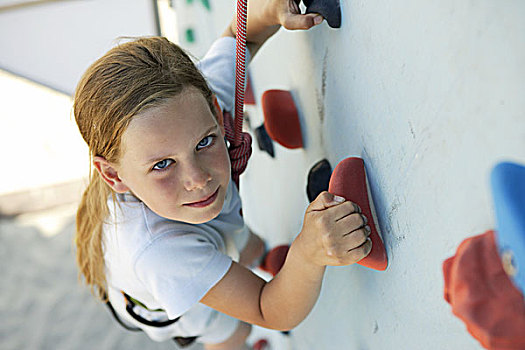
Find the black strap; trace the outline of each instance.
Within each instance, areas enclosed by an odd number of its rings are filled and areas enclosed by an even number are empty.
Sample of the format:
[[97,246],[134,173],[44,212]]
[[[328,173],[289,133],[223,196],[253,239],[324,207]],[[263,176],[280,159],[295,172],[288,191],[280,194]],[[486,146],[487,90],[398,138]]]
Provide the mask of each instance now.
[[[133,304],[128,295],[123,293],[125,297],[126,301],[126,309],[129,314],[137,321],[147,325],[152,325],[152,323],[154,327],[163,327],[158,324],[168,323],[167,325],[174,323],[180,319],[180,316],[174,320],[170,320],[163,322],[155,322],[147,320],[136,314],[133,310]],[[130,326],[123,322],[113,307],[106,295],[105,297],[106,301],[105,303],[112,315],[115,320],[125,329],[129,331],[137,332],[142,331],[142,329]],[[198,337],[174,337],[173,340],[177,345],[183,348],[191,345],[195,342]]]
[[148,326],[155,327],[165,327],[170,325],[176,322],[181,318],[179,317],[175,319],[174,319],[163,321],[151,321],[146,319],[139,315],[134,312],[133,308],[135,304],[127,294],[123,292],[123,294],[126,300],[126,310],[130,316],[136,320],[137,321]]
[[108,299],[106,302],[106,305],[110,311],[115,320],[124,328],[127,330],[135,332],[139,331],[143,331],[139,328],[131,327],[124,323],[120,318],[114,309],[112,305]]

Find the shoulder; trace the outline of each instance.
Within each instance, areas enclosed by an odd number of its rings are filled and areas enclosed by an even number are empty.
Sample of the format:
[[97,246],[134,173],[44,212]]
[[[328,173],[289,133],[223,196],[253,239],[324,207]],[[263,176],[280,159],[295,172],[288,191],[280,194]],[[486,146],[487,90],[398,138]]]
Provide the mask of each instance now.
[[235,38],[231,37],[220,37],[214,41],[204,56],[201,60],[197,62],[197,67],[202,68],[219,61],[224,59],[231,58],[235,59],[235,51],[236,43]]
[[231,258],[224,254],[225,250],[224,242],[220,234],[213,229],[167,219],[159,216],[138,200],[129,197],[121,199],[114,205],[110,202],[111,219],[106,223],[104,232],[106,249],[105,254],[108,271],[112,272],[112,282],[117,285],[126,287],[131,286],[130,292],[151,296],[168,314],[172,318],[178,317],[198,302],[206,292],[226,274],[231,264]]
[[224,252],[225,248],[223,241],[219,235],[215,236],[197,226],[185,224],[178,225],[174,223],[170,229],[163,230],[153,237],[136,256],[133,262],[133,269],[140,282],[166,311],[171,318],[180,316],[198,302],[226,273],[231,265],[232,261]]
[[[236,39],[232,37],[221,37],[214,42],[204,57],[196,63],[197,67],[205,77],[212,90],[217,96],[222,109],[228,111],[233,109],[235,85]],[[247,55],[247,63],[249,60],[249,52]]]

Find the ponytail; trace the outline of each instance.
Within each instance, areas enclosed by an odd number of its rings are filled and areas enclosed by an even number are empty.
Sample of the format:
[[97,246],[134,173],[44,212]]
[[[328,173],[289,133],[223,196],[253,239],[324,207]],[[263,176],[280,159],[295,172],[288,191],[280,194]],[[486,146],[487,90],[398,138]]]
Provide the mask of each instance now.
[[97,172],[92,172],[90,182],[83,194],[76,216],[76,233],[75,242],[77,250],[76,257],[80,272],[85,278],[85,282],[89,285],[93,294],[102,300],[106,300],[106,285],[104,257],[102,242],[102,226],[109,213],[107,202],[109,195],[113,193]]

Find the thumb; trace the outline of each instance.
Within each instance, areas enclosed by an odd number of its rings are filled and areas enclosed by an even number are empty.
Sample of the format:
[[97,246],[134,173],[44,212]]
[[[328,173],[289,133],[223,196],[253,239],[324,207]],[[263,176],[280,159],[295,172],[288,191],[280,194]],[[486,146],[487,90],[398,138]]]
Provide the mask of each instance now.
[[323,17],[320,15],[315,13],[305,14],[298,14],[288,13],[282,22],[282,24],[285,28],[290,30],[303,29],[305,30],[319,24],[323,21]]
[[342,197],[335,195],[325,191],[321,192],[317,197],[309,206],[307,211],[319,211],[324,210],[342,203],[346,201],[346,199]]

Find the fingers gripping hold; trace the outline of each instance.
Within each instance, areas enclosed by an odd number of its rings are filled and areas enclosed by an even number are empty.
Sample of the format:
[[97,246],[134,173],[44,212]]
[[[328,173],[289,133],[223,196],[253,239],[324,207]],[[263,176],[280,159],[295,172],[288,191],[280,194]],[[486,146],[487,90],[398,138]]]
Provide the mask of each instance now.
[[307,227],[312,228],[319,240],[320,250],[325,255],[320,257],[324,265],[332,265],[336,266],[347,265],[357,262],[366,256],[371,251],[371,242],[368,238],[371,231],[367,224],[367,218],[360,213],[360,209],[357,205],[350,201],[346,201],[344,198],[335,196],[327,192],[322,192],[310,205],[307,211],[307,216],[308,220],[305,221]]
[[283,25],[286,29],[291,30],[301,29],[306,30],[312,28],[312,27],[321,23],[323,19],[320,15],[316,14],[301,15],[299,14],[288,14],[283,20]]
[[280,10],[278,11],[279,21],[282,26],[289,30],[306,30],[311,28],[316,25],[320,24],[323,20],[323,18],[320,14],[316,13],[302,14],[299,5],[301,1],[299,0],[288,0],[287,4],[283,3],[279,6]]
[[356,263],[364,258],[371,252],[372,248],[372,242],[370,237],[367,237],[365,243],[364,243],[360,246],[349,251],[348,252],[348,259],[353,262],[350,263]]
[[309,206],[307,210],[307,213],[311,211],[321,211],[338,205],[342,203],[346,202],[345,198],[338,196],[336,196],[326,191],[322,191],[317,197]]

